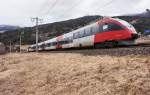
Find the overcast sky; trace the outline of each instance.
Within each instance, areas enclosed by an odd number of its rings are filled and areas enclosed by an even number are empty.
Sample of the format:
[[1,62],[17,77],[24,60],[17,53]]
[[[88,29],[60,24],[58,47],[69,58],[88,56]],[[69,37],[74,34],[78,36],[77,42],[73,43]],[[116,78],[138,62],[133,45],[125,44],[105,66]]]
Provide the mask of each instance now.
[[144,10],[148,8],[150,9],[150,0],[0,0],[0,25],[12,25],[27,26],[31,26],[35,24],[30,21],[31,16],[32,17],[36,17],[37,16],[44,19],[43,22],[44,23],[49,23],[53,22],[58,21],[69,19],[79,17],[87,15],[95,15],[112,16],[134,13],[139,13],[144,11]]

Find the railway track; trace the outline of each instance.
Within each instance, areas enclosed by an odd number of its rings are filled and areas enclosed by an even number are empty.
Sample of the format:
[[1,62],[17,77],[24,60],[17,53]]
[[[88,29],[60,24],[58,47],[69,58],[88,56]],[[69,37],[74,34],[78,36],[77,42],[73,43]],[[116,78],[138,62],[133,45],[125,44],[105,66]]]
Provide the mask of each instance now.
[[41,53],[55,53],[53,54],[58,53],[75,53],[82,54],[86,56],[90,56],[103,55],[117,56],[121,56],[136,55],[146,55],[150,56],[150,44],[146,44],[140,43],[142,44],[138,44],[130,46],[124,46],[112,48],[104,48],[96,49],[92,48],[80,49],[74,49],[60,50],[56,50],[44,51],[39,52]]

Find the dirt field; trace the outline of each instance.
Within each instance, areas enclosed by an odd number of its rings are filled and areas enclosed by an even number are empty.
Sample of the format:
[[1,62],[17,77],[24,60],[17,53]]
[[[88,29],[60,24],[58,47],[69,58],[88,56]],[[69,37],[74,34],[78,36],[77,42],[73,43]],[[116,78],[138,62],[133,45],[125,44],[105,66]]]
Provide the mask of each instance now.
[[66,51],[61,52],[59,51],[55,52],[55,51],[47,53],[43,53],[35,54],[37,53],[15,54],[0,55],[0,95],[150,95],[150,55],[124,55],[120,56],[112,55],[102,55],[98,53],[98,50],[90,51],[85,51],[79,50],[81,51],[72,51],[64,52]]

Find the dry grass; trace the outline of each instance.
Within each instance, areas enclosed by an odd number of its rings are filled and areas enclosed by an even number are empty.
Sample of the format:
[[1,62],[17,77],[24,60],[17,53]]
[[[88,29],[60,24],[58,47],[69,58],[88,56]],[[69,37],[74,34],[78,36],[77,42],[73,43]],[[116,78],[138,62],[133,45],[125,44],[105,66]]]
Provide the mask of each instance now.
[[38,54],[34,53],[26,54],[16,54],[6,55],[0,56],[0,95],[150,95],[150,56],[124,56],[120,57],[101,55],[83,55],[79,53],[58,53],[52,52],[54,53],[42,53]]

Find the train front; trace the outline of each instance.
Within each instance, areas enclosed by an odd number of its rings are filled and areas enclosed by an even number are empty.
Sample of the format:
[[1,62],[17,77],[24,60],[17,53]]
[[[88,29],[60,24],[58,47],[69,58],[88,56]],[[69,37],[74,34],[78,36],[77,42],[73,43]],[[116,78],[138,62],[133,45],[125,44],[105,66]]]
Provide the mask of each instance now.
[[139,37],[137,32],[135,28],[133,27],[134,26],[129,23],[123,20],[119,19],[119,21],[129,32],[131,36],[131,39],[129,40],[135,40]]

